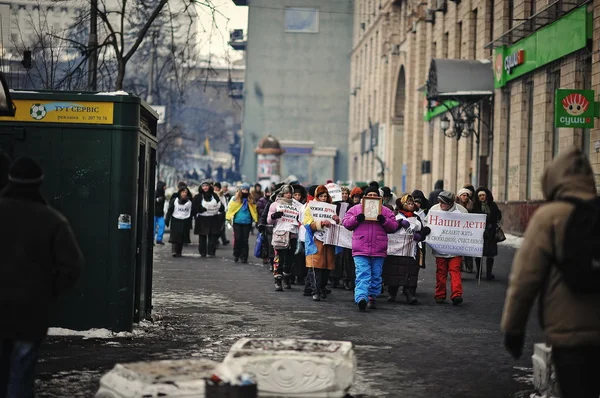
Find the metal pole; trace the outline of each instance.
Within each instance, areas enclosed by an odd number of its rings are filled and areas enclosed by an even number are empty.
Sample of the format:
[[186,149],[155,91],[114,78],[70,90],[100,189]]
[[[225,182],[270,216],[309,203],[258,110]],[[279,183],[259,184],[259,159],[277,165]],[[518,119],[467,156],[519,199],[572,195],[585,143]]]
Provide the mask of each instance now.
[[97,91],[97,72],[98,50],[97,24],[98,0],[91,0],[90,27],[88,47],[89,56],[88,65],[88,86],[91,91]]

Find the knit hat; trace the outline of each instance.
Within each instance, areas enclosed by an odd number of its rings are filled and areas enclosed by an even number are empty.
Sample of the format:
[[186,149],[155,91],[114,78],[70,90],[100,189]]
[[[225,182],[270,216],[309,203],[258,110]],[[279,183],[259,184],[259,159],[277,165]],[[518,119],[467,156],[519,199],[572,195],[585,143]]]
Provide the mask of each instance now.
[[372,192],[376,193],[379,198],[380,194],[379,189],[376,185],[369,185],[369,186],[364,192],[364,196],[366,196],[370,193]]
[[240,186],[240,190],[248,190],[250,189],[250,185],[248,183],[244,183]]
[[207,185],[210,186],[211,184],[209,180],[205,180],[201,182],[201,186]]
[[215,182],[214,185],[215,188],[222,188],[222,186],[220,182]]
[[391,196],[391,189],[389,187],[385,186],[380,189],[382,192],[382,196],[388,197]]
[[21,157],[13,163],[9,171],[8,179],[10,183],[21,184],[31,184],[35,185],[43,183],[44,176],[43,172],[39,164],[29,157]]
[[351,190],[350,195],[351,197],[358,196],[362,196],[363,194],[363,193],[362,189],[358,187],[355,187]]
[[458,191],[457,196],[459,197],[463,195],[463,194],[467,194],[469,197],[470,199],[471,195],[471,191],[469,189],[465,188],[462,188]]
[[376,187],[374,188],[379,189],[379,183],[376,181],[372,181],[369,183],[369,187]]
[[279,190],[279,192],[277,196],[282,196],[287,193],[291,193],[293,196],[294,191],[293,187],[290,185],[283,185]]
[[414,199],[412,195],[408,194],[404,194],[400,199],[400,203],[403,205],[404,205],[410,200],[412,200],[414,203]]
[[438,196],[438,201],[445,204],[453,204],[455,200],[455,197],[453,193],[448,191],[442,191]]

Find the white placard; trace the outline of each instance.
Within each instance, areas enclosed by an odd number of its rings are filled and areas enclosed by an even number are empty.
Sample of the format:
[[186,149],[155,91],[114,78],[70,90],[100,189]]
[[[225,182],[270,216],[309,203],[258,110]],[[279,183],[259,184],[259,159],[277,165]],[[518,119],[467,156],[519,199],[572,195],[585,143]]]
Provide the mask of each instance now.
[[343,220],[348,209],[350,203],[344,202],[340,204],[339,216],[340,220]]
[[456,212],[436,211],[431,211],[427,217],[427,226],[431,228],[431,232],[427,237],[426,242],[434,250],[438,253],[448,255],[478,257],[482,257],[486,219],[486,214],[472,214]]
[[310,211],[314,221],[331,221],[336,214],[336,205],[325,202],[321,202],[314,200],[309,202]]
[[323,241],[326,245],[338,246],[351,249],[352,247],[352,239],[353,233],[344,227],[336,224],[332,224],[331,226],[325,229],[325,233]]
[[283,216],[277,221],[277,230],[284,229],[292,232],[296,231],[299,225],[299,220],[298,220],[300,212],[298,208],[294,204],[290,204],[277,202],[276,212],[283,212]]
[[221,203],[220,201],[216,201],[214,198],[209,201],[208,202],[203,199],[202,201],[202,205],[206,210],[202,215],[206,216],[210,216],[217,215],[220,207]]
[[338,184],[332,183],[330,183],[326,185],[328,192],[331,197],[333,202],[337,202],[342,201],[342,192],[341,188]]
[[388,255],[410,257],[416,258],[416,252],[417,242],[414,241],[414,233],[406,229],[402,228],[395,233],[388,235],[388,246],[387,253]]

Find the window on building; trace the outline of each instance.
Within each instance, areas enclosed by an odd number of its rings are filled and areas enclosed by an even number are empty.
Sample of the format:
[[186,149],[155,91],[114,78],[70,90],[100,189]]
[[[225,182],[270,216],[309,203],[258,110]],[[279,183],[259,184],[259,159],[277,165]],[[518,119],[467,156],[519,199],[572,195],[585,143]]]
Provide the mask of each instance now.
[[552,110],[551,111],[553,116],[552,119],[552,157],[556,156],[558,152],[559,146],[559,128],[554,126],[554,98],[556,90],[560,88],[561,81],[560,62],[558,65],[558,69],[554,69],[550,70],[548,78],[548,93],[550,97],[551,101],[549,102]]
[[458,50],[457,52],[458,56],[458,60],[463,58],[462,54],[462,49],[463,25],[462,21],[457,23],[457,41],[456,45],[458,46]]
[[442,46],[443,44],[442,53],[442,58],[448,59],[448,43],[449,33],[447,32],[445,32],[443,37],[443,41]]
[[285,24],[284,28],[285,32],[300,33],[319,33],[319,13],[317,8],[285,8]]
[[[494,34],[495,36],[494,30],[495,0],[488,0],[488,12],[484,14],[486,14],[487,24],[489,27],[489,33],[487,42],[491,42],[495,39]],[[494,50],[491,46],[489,50],[490,55],[492,55]]]
[[474,9],[471,13],[472,23],[472,32],[469,38],[469,51],[468,58],[478,59],[477,54],[477,43],[478,23],[479,25],[478,16],[478,9]]
[[[583,89],[592,90],[592,59],[590,55],[586,54],[586,59],[578,59],[578,63],[584,68],[583,73]],[[584,153],[589,157],[590,153],[590,128],[586,128],[582,130],[582,142],[581,146]]]
[[502,101],[504,102],[504,106],[506,110],[506,129],[505,152],[504,154],[505,158],[505,168],[504,172],[505,180],[505,184],[504,200],[508,202],[509,194],[509,173],[510,155],[509,157],[510,150],[509,145],[510,141],[511,107],[511,90],[510,85],[505,87],[503,94]]
[[533,138],[533,128],[534,108],[533,104],[534,100],[534,87],[533,80],[530,79],[525,82],[525,95],[526,103],[524,104],[527,110],[527,143],[526,166],[526,198],[528,201],[531,197],[532,175]]

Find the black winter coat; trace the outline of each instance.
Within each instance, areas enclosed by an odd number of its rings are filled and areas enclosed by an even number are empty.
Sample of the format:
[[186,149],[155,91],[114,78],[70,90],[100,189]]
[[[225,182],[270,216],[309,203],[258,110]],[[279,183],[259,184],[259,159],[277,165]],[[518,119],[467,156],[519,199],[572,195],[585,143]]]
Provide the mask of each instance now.
[[[476,191],[486,191],[488,206],[490,210],[490,214],[487,214],[484,236],[483,257],[493,257],[498,254],[498,250],[496,238],[496,230],[502,218],[502,212],[494,201],[491,192],[486,189],[484,190],[480,188]],[[486,214],[483,210],[480,201],[476,197],[472,213],[479,214]]]
[[435,184],[434,185],[434,191],[430,192],[428,200],[429,200],[429,205],[432,206],[438,204],[438,197],[440,193],[444,190],[444,184],[443,180],[437,180]]
[[2,254],[0,265],[0,337],[27,340],[36,340],[45,336],[49,326],[49,315],[50,307],[57,297],[73,286],[79,278],[83,265],[83,257],[69,223],[64,216],[40,200],[36,201],[21,198],[7,197],[7,190],[11,188],[10,184],[0,195],[0,236],[0,250]]

